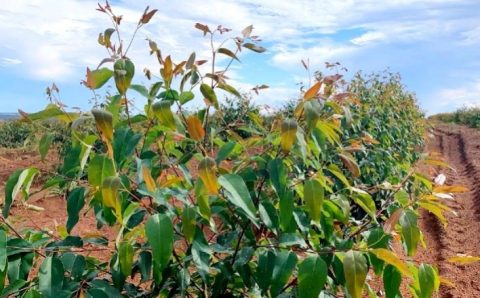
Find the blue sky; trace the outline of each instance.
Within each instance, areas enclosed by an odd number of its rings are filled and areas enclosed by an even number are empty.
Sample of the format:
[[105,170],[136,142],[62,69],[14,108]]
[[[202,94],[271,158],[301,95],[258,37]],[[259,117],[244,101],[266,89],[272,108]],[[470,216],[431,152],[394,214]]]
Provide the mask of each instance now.
[[[128,38],[146,5],[160,9],[152,22],[139,32],[130,54],[137,67],[137,83],[147,82],[141,73],[145,66],[157,74],[159,68],[154,59],[148,56],[147,37],[156,41],[164,54],[171,54],[175,61],[185,60],[192,51],[197,51],[197,57],[208,59],[208,42],[193,26],[197,21],[214,27],[220,23],[236,32],[251,24],[255,27],[254,33],[260,35],[268,51],[260,55],[243,51],[240,57],[243,63],[236,63],[229,74],[234,85],[246,90],[257,84],[266,84],[271,86],[254,99],[258,104],[280,105],[284,101],[298,94],[298,83],[308,81],[300,61],[309,59],[313,70],[323,70],[324,62],[340,62],[349,70],[347,77],[359,70],[366,72],[389,70],[400,73],[408,89],[416,93],[422,108],[429,113],[453,110],[458,107],[480,105],[480,0],[391,0],[387,1],[369,0],[305,0],[289,1],[267,0],[241,0],[123,1],[110,1],[115,11],[124,16],[122,28]],[[96,42],[98,34],[109,26],[108,18],[95,10],[97,1],[83,0],[16,0],[0,7],[0,108],[0,112],[13,112],[17,110],[34,111],[41,109],[48,103],[45,94],[45,88],[55,82],[60,88],[62,100],[68,105],[89,109],[92,93],[79,83],[84,78],[86,67],[94,68],[105,56],[105,51]],[[142,100],[137,99],[136,105],[141,108]]]

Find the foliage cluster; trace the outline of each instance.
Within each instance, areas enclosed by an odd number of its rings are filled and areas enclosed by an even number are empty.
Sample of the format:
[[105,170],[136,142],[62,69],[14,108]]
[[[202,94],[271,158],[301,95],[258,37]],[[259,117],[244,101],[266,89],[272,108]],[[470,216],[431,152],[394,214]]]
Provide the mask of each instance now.
[[0,148],[16,148],[23,147],[27,144],[29,140],[32,135],[33,128],[32,126],[17,120],[8,120],[0,122]]
[[476,107],[463,107],[451,113],[441,113],[431,116],[430,115],[430,119],[438,120],[443,122],[460,124],[468,126],[474,128],[480,128],[480,108]]
[[[94,91],[112,80],[117,90],[103,106],[86,113],[66,112],[61,105],[50,104],[45,110],[23,116],[32,122],[56,119],[69,124],[72,142],[57,176],[46,182],[44,189],[58,188],[66,192],[68,220],[54,238],[50,233],[30,229],[18,233],[8,222],[11,205],[28,201],[30,186],[37,172],[35,168],[19,169],[12,174],[6,184],[0,239],[0,287],[3,296],[40,297],[232,297],[237,296],[268,297],[335,297],[339,295],[358,298],[366,291],[376,298],[367,278],[370,271],[383,279],[386,297],[398,297],[401,278],[408,278],[413,296],[430,297],[440,286],[436,267],[402,260],[391,248],[392,241],[402,241],[406,256],[413,257],[422,238],[417,222],[419,208],[427,209],[442,220],[447,207],[442,204],[442,192],[455,189],[435,186],[411,166],[420,159],[432,163],[431,157],[418,155],[422,141],[421,115],[412,95],[405,90],[397,76],[363,78],[360,74],[349,85],[343,85],[341,75],[317,76],[300,97],[290,116],[277,115],[269,122],[254,108],[248,110],[249,122],[218,123],[222,108],[217,98],[223,91],[241,98],[240,93],[227,82],[226,73],[241,51],[265,52],[249,25],[238,36],[218,42],[216,37],[230,34],[228,29],[220,25],[214,29],[198,23],[194,26],[210,39],[212,54],[209,67],[193,53],[185,60],[174,62],[171,56],[165,55],[154,41],[149,40],[150,53],[158,59],[159,71],[144,70],[151,84],[147,86],[132,84],[136,66],[128,57],[129,46],[121,38],[119,27],[121,19],[107,3],[97,9],[112,19],[113,27],[100,34],[98,41],[110,55],[94,70],[87,69],[86,86]],[[94,213],[98,226],[111,225],[118,234],[114,240],[100,235],[80,235],[75,229],[80,217]],[[142,113],[132,113],[131,92],[144,95],[146,103]],[[185,104],[200,94],[206,107],[186,114]],[[109,260],[98,260],[87,253],[96,249],[110,250]],[[148,23],[156,11],[147,8],[140,19],[137,29]],[[87,121],[95,121],[95,131],[79,129]],[[49,149],[49,142],[40,141],[40,147]],[[30,274],[37,267],[38,274]]]

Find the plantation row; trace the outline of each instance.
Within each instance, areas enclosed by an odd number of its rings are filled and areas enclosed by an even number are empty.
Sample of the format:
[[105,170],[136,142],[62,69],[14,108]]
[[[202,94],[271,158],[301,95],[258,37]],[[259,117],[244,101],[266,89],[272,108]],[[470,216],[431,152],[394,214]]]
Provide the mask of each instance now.
[[464,125],[474,128],[480,128],[480,108],[476,108],[474,107],[470,108],[461,108],[452,113],[441,113],[431,116],[430,115],[430,119],[442,121],[442,122],[453,123]]
[[[250,26],[244,29],[238,37],[228,38],[229,29],[196,24],[196,28],[212,41],[211,69],[206,69],[193,53],[183,61],[176,61],[161,51],[154,41],[149,41],[149,52],[157,57],[159,70],[144,71],[150,85],[131,84],[137,70],[119,33],[120,18],[108,4],[98,9],[112,19],[113,27],[100,34],[98,41],[111,56],[106,60],[110,65],[87,71],[85,86],[95,91],[108,83],[115,84],[117,94],[110,95],[90,112],[66,112],[61,104],[53,103],[38,113],[22,114],[24,119],[40,127],[54,121],[66,125],[71,140],[57,175],[48,179],[43,188],[66,194],[68,219],[60,240],[45,232],[31,229],[18,232],[7,223],[13,205],[28,202],[31,183],[38,172],[36,168],[19,169],[11,175],[6,184],[0,240],[0,287],[3,296],[36,297],[244,297],[336,297],[340,295],[357,298],[367,293],[374,298],[381,292],[387,297],[399,297],[402,279],[415,297],[430,297],[439,287],[438,270],[429,264],[416,264],[411,261],[423,236],[417,224],[419,207],[441,217],[446,208],[441,202],[441,193],[453,189],[435,186],[428,179],[414,170],[412,165],[429,157],[422,154],[423,117],[412,94],[405,90],[398,76],[387,74],[366,77],[359,74],[347,83],[337,74],[325,76],[317,72],[310,86],[301,89],[298,100],[280,113],[264,115],[227,82],[225,74],[241,51],[264,52]],[[117,236],[113,239],[92,235],[81,238],[74,228],[85,212],[94,213],[99,228],[107,224],[116,228]],[[98,247],[111,248],[110,261],[104,262],[86,254]],[[146,103],[143,114],[132,113],[132,96],[143,96]],[[47,132],[38,143],[43,156],[55,139]],[[206,106],[192,111],[187,104],[200,94]],[[146,9],[138,24],[138,28],[148,23],[156,11]],[[373,288],[367,275],[378,276],[372,280],[385,283],[383,289]],[[401,241],[404,251],[392,251],[392,241]],[[225,93],[231,97],[227,104],[220,104],[218,98]],[[219,64],[219,57],[228,58],[227,63]]]

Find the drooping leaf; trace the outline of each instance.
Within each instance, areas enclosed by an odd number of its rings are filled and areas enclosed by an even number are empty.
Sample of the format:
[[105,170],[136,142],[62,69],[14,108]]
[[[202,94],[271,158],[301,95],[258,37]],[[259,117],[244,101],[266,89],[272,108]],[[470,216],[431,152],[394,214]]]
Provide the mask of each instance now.
[[229,57],[238,61],[240,61],[235,54],[236,53],[234,53],[230,50],[226,48],[219,48],[217,51],[217,52],[225,55]]
[[85,201],[84,197],[85,193],[85,189],[83,187],[79,187],[72,190],[69,195],[67,199],[67,211],[68,217],[66,225],[67,232],[70,233],[74,226],[78,223],[79,219],[79,211],[83,208]]
[[196,181],[194,191],[195,191],[195,195],[198,203],[199,211],[200,215],[205,219],[209,221],[211,216],[211,212],[208,193],[201,179],[200,179]]
[[122,187],[122,183],[119,177],[107,177],[103,180],[102,189],[102,197],[104,206],[112,208],[116,211],[118,216],[120,214],[121,204],[118,197],[118,190]]
[[226,83],[222,82],[217,85],[217,87],[239,98],[241,98],[241,94],[232,86]]
[[202,160],[201,160],[198,166],[198,171],[200,179],[202,180],[206,190],[208,194],[213,195],[219,194],[218,193],[218,184],[216,174],[216,165],[215,160],[209,157],[206,157]]
[[203,128],[202,123],[198,117],[194,115],[192,115],[186,118],[187,124],[187,129],[189,134],[191,138],[197,141],[201,141],[205,136],[205,132]]
[[152,109],[155,115],[159,120],[161,124],[171,129],[175,129],[177,127],[176,126],[173,113],[171,109],[172,102],[168,100],[163,100],[158,102],[157,102],[152,105]]
[[221,186],[226,190],[227,194],[227,198],[230,202],[238,207],[243,210],[248,217],[255,223],[257,222],[256,215],[256,209],[254,205],[250,195],[247,187],[242,177],[238,175],[234,174],[227,174],[219,177],[218,181]]
[[155,214],[148,219],[145,226],[145,232],[149,243],[152,249],[152,257],[154,265],[154,277],[157,283],[161,281],[162,277],[161,276],[162,271],[167,267],[172,255],[173,245],[173,226],[169,217],[164,214]]
[[157,186],[155,181],[152,176],[151,173],[150,169],[145,165],[142,165],[142,173],[143,179],[147,188],[147,190],[153,193],[157,190]]
[[294,144],[296,138],[297,128],[297,122],[293,119],[285,119],[282,124],[281,127],[281,147],[284,152],[289,152]]
[[131,274],[133,262],[134,254],[134,248],[132,244],[127,241],[121,241],[118,250],[118,256],[120,264],[121,271],[124,276],[128,276]]
[[359,177],[361,173],[360,170],[360,169],[357,163],[352,155],[346,152],[339,154],[339,156],[343,163],[348,169],[354,177]]
[[194,208],[186,206],[183,211],[182,214],[182,231],[185,236],[186,240],[190,243],[192,242],[194,234],[195,234],[196,222],[196,213]]
[[38,284],[38,289],[41,293],[43,297],[57,297],[61,294],[61,290],[63,286],[64,278],[64,270],[62,262],[56,257],[49,256],[45,259],[40,267],[38,275],[39,279]]
[[213,105],[217,110],[219,107],[218,100],[216,95],[213,89],[207,84],[204,83],[200,85],[200,90],[205,99],[207,100],[208,104]]
[[39,151],[41,158],[41,159],[43,162],[49,150],[54,139],[54,135],[50,133],[45,133],[42,137],[39,142]]
[[11,174],[7,180],[5,187],[5,201],[4,201],[2,213],[6,219],[9,215],[10,208],[14,200],[18,193],[19,188],[17,187],[16,186],[19,181],[19,178],[23,171],[24,170],[18,169]]
[[320,220],[322,209],[324,197],[324,189],[318,181],[319,180],[312,179],[305,181],[304,190],[304,198],[311,220],[320,225]]
[[2,212],[4,217],[7,218],[12,204],[16,197],[21,193],[22,193],[25,200],[29,197],[29,190],[35,176],[38,172],[38,169],[34,168],[28,168],[23,170],[17,170],[10,175],[5,186],[5,199]]
[[346,282],[346,287],[349,293],[352,298],[358,298],[362,297],[362,293],[368,270],[366,259],[362,253],[357,251],[349,250],[345,255],[343,262],[343,268],[345,276]]
[[350,188],[352,189],[354,193],[352,197],[353,201],[358,205],[370,216],[371,216],[374,221],[376,221],[376,211],[377,211],[375,203],[372,198],[370,194],[360,189],[354,187]]
[[385,297],[388,298],[395,298],[400,297],[400,285],[402,280],[402,276],[400,272],[393,266],[391,265],[387,265],[384,270],[383,273],[383,280],[385,292]]
[[101,132],[103,137],[110,143],[113,139],[113,117],[111,113],[105,110],[93,109],[92,112],[93,115],[96,123],[97,129]]
[[326,264],[323,259],[318,256],[310,256],[305,258],[303,262],[299,264],[298,269],[298,298],[316,298],[318,297],[326,282],[327,278],[327,272],[328,268]]
[[133,63],[128,59],[118,59],[114,65],[114,77],[117,89],[119,93],[123,96],[131,85],[131,82],[135,72],[135,68]]
[[258,285],[262,291],[266,291],[269,287],[271,283],[272,276],[273,270],[275,263],[275,256],[274,252],[270,250],[265,250],[267,251],[262,251],[259,255],[258,260],[258,264],[256,272],[256,277]]
[[88,182],[93,186],[100,187],[107,176],[108,177],[115,176],[115,168],[112,160],[104,155],[96,155],[89,161],[88,174]]
[[276,297],[280,292],[287,282],[291,275],[296,265],[297,261],[297,257],[295,253],[290,251],[288,252],[284,251],[276,252],[274,266],[271,279],[271,283],[270,294],[272,297]]
[[413,256],[417,249],[417,245],[420,238],[420,231],[417,224],[417,215],[411,209],[406,209],[400,217],[399,222],[401,229],[402,238],[404,242],[408,256]]
[[419,298],[428,298],[432,297],[433,292],[438,291],[440,284],[440,282],[437,270],[433,266],[425,264],[421,264],[418,270],[418,279],[420,287],[420,293]]
[[[7,260],[7,236],[4,230],[0,230],[0,271],[2,272],[6,272]],[[1,280],[0,283],[2,282]]]

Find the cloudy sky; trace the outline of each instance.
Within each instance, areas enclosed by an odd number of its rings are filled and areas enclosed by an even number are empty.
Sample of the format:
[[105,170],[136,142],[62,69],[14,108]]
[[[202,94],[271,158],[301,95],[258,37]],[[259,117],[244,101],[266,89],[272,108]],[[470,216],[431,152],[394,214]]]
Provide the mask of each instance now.
[[[175,1],[160,0],[114,1],[110,2],[117,14],[123,15],[123,34],[128,39],[145,6],[159,9],[153,20],[140,31],[129,55],[137,66],[137,83],[148,83],[140,72],[145,66],[157,74],[159,67],[148,53],[146,38],[154,39],[163,53],[172,55],[174,61],[185,60],[192,51],[197,51],[197,57],[208,59],[208,42],[194,26],[197,21],[213,27],[221,24],[238,32],[252,23],[268,51],[262,54],[244,51],[240,55],[241,63],[235,63],[229,76],[244,90],[259,83],[271,86],[254,99],[259,103],[277,105],[298,94],[298,83],[306,80],[306,74],[299,61],[309,59],[312,69],[323,70],[324,62],[341,62],[348,70],[348,76],[360,70],[368,73],[387,69],[400,73],[408,89],[416,93],[422,108],[429,113],[452,110],[459,106],[480,104],[480,1],[476,0],[297,0],[293,1],[273,0],[187,0]],[[26,111],[39,110],[47,104],[45,88],[53,82],[59,86],[62,100],[68,105],[88,109],[91,92],[79,83],[85,76],[86,67],[94,68],[106,55],[105,49],[97,44],[97,35],[111,25],[105,15],[96,11],[96,1],[84,0],[3,0],[0,11],[0,112],[13,112],[20,108]]]

